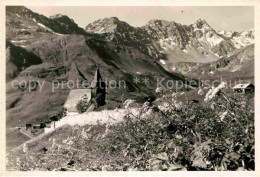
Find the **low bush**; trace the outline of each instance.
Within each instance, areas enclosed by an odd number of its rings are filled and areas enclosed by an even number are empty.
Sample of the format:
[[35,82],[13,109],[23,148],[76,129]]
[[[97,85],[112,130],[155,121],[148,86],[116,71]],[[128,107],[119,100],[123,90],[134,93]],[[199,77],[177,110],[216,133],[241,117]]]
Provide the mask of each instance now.
[[[219,171],[234,170],[255,170],[254,121],[254,100],[242,95],[227,96],[224,92],[219,92],[206,103],[182,102],[179,99],[179,94],[163,95],[159,101],[164,105],[160,105],[146,102],[140,109],[138,114],[134,114],[130,108],[123,121],[116,124],[97,125],[90,127],[71,127],[65,131],[60,130],[55,132],[48,141],[42,141],[36,145],[28,145],[26,152],[21,150],[8,156],[8,168],[16,170],[78,170],[82,171],[91,170],[138,170],[142,171],[159,170],[215,170]],[[40,151],[44,147],[49,150],[45,152]]]
[[[234,97],[227,97],[222,91],[216,97],[206,104],[188,103],[179,103],[177,95],[162,98],[165,104],[162,108],[155,105],[148,107],[144,107],[142,112],[146,115],[141,114],[137,117],[133,118],[132,113],[125,117],[125,121],[117,125],[111,126],[111,132],[108,137],[113,145],[123,147],[124,156],[130,160],[132,168],[138,170],[255,170],[254,150],[254,115],[252,101],[241,95],[237,95]],[[147,110],[151,112],[147,115]]]
[[60,119],[66,116],[67,114],[67,109],[63,107],[57,115],[57,118]]
[[90,105],[90,103],[87,99],[83,99],[81,100],[77,103],[76,108],[80,114],[86,112]]

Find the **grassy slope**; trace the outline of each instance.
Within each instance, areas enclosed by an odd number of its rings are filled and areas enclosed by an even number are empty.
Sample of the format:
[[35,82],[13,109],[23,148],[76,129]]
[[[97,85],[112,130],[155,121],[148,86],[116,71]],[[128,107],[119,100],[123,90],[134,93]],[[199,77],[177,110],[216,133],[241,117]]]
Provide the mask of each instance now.
[[30,139],[31,138],[29,138],[21,133],[20,132],[18,129],[13,129],[7,128],[6,135],[7,139],[6,137],[6,148],[7,152],[8,152],[15,147],[19,146],[21,144]]
[[[99,167],[108,164],[115,165],[118,163],[128,163],[127,157],[124,157],[122,152],[119,154],[107,153],[104,151],[107,147],[111,146],[111,142],[105,139],[101,139],[101,135],[105,133],[105,126],[96,125],[98,126],[92,126],[91,130],[87,134],[91,135],[91,139],[85,139],[85,143],[80,141],[83,139],[78,140],[79,146],[75,145],[79,151],[75,151],[77,157],[73,160],[78,169],[85,171],[92,170],[102,170],[97,168],[97,164]],[[28,145],[32,154],[41,152],[41,148],[45,148],[50,152],[53,146],[53,139],[55,139],[55,145],[63,144],[63,147],[69,149],[69,145],[63,142],[63,141],[67,139],[71,139],[79,137],[82,138],[81,135],[81,133],[84,128],[86,130],[91,127],[87,125],[82,127],[76,126],[77,127],[68,126],[64,126],[45,136],[39,140],[33,142]],[[70,157],[66,158],[66,156],[61,155],[57,154],[52,156],[46,156],[43,154],[41,155],[38,157],[44,159],[41,164],[40,170],[48,170],[46,169],[52,170],[54,169],[61,170],[61,167],[66,167],[70,161]],[[14,157],[19,155],[15,153],[22,153],[22,147],[15,151],[10,152],[11,156]],[[6,167],[11,169],[12,169],[11,165]],[[80,145],[80,143],[82,143],[85,145]],[[32,168],[34,166],[32,161]],[[104,150],[101,148],[104,147]]]
[[[10,86],[11,83],[7,83],[7,120],[6,118],[7,132],[6,136],[7,138],[7,144],[8,148],[14,147],[24,142],[28,138],[24,138],[24,135],[18,132],[14,132],[13,127],[20,126],[25,126],[26,123],[34,119],[42,117],[43,119],[48,117],[48,115],[51,115],[60,110],[64,103],[66,99],[69,92],[65,90],[60,89],[55,92],[51,92],[51,83],[45,82],[42,92],[37,91],[29,92],[28,89],[23,91],[19,89],[15,89]],[[21,78],[20,80],[27,79],[29,78]]]

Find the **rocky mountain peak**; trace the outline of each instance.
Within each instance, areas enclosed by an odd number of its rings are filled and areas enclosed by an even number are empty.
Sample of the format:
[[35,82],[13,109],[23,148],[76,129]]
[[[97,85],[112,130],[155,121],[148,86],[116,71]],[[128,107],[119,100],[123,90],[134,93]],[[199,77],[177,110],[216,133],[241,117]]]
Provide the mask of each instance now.
[[169,24],[172,23],[166,20],[157,19],[153,19],[149,21],[148,22],[145,26],[153,26],[156,25],[154,26],[163,25]]
[[14,14],[18,16],[22,16],[26,18],[33,18],[35,17],[35,13],[33,12],[29,9],[23,6],[6,6],[6,12],[9,13]]
[[64,22],[69,21],[75,23],[74,20],[65,15],[61,14],[56,14],[52,16],[49,17],[52,19],[62,21],[66,21]]
[[166,20],[154,19],[155,20],[150,20],[145,26],[141,27],[149,32],[148,33],[155,37],[156,36],[160,38],[167,38],[172,32],[177,30],[178,24],[173,21],[170,21],[172,22]]
[[7,12],[11,13],[24,14],[32,11],[30,11],[30,10],[23,6],[7,6],[6,9]]
[[49,17],[51,18],[49,19],[52,19],[61,23],[68,24],[75,24],[76,25],[73,19],[72,19],[65,15],[61,14],[57,14]]
[[196,20],[196,24],[197,23],[207,24],[206,20],[204,19],[199,18],[199,19]]
[[190,26],[193,26],[193,28],[204,29],[212,30],[212,29],[205,19],[202,19],[200,18],[196,20],[197,21]]
[[61,18],[66,15],[60,14],[56,14],[51,16],[48,18],[54,19],[59,18]]
[[[46,31],[50,32],[51,31],[62,34],[81,34],[86,35],[86,32],[75,23],[74,20],[65,15],[58,14],[51,17],[52,18],[47,18],[46,16],[36,13],[25,7],[21,6],[7,6],[6,9],[8,15],[7,17],[7,21],[11,20],[10,21],[11,24],[14,19],[16,20],[15,24],[11,25],[15,30],[23,30],[23,33],[30,33],[33,31],[37,33],[37,29],[38,31]],[[18,29],[15,25],[20,25]],[[26,25],[22,24],[26,23]]]
[[86,31],[92,33],[100,33],[98,34],[107,33],[114,33],[120,31],[124,31],[132,27],[124,21],[120,21],[117,17],[109,17],[107,18],[97,20],[92,23],[88,24],[85,28]]
[[239,33],[235,31],[230,31],[222,30],[217,32],[219,33],[217,34],[220,34],[226,37],[230,38],[236,35],[237,34]]
[[235,37],[244,36],[244,37],[254,39],[254,29],[250,29],[245,31],[239,32],[232,30],[224,30],[218,31],[218,34],[220,34],[226,37],[231,38]]
[[104,20],[114,23],[117,23],[121,21],[116,17],[107,17],[109,18],[104,18]]
[[249,30],[242,32],[241,31],[241,35],[242,35],[246,37],[251,38],[253,39],[254,37],[254,29],[249,29]]

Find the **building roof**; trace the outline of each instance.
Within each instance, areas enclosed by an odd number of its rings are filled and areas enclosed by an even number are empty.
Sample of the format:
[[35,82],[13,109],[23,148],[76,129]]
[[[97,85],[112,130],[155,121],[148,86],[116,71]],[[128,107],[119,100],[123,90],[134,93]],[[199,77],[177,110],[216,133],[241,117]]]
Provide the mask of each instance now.
[[44,116],[35,117],[27,122],[25,123],[28,124],[34,124],[32,125],[37,124],[44,123],[49,120],[49,116],[47,115],[42,115]]
[[244,84],[237,84],[237,85],[232,88],[234,89],[242,89],[246,88],[251,85],[253,85],[251,83],[248,83]]
[[68,96],[64,105],[65,108],[70,112],[78,112],[77,108],[76,107],[77,103],[85,97],[89,102],[91,99],[91,89],[74,89],[76,90],[71,90]]
[[39,123],[35,124],[32,125],[34,126],[41,126],[41,124]]
[[95,74],[93,81],[91,83],[91,88],[97,88],[101,86],[101,82],[103,82],[102,79],[99,69],[100,68],[97,68]]

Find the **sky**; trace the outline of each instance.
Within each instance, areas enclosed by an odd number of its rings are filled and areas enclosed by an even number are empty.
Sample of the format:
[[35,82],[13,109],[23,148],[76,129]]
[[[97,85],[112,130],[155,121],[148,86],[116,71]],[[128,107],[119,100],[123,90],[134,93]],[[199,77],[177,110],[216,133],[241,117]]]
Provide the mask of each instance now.
[[31,10],[40,14],[42,14],[48,17],[55,14],[63,14],[68,16],[74,20],[80,27],[84,28],[88,24],[96,20],[101,19],[107,17],[118,17],[121,21],[125,21],[132,26],[139,27],[145,25],[149,20],[154,19],[161,19],[175,22],[187,25],[194,23],[197,19],[201,18],[206,20],[211,27],[216,30],[227,30],[242,31],[247,30],[254,27],[254,7],[250,6],[135,6],[75,6],[26,6]]

